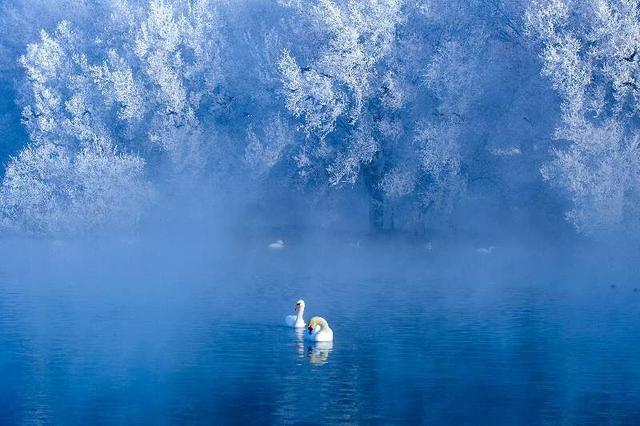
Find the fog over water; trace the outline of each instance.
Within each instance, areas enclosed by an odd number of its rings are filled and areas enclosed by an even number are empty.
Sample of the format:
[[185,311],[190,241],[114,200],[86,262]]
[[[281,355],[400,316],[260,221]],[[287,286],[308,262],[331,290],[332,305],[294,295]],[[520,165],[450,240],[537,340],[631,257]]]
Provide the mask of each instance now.
[[[364,238],[357,245],[334,237],[287,242],[282,251],[268,251],[266,237],[216,245],[208,238],[183,240],[140,237],[136,240],[100,241],[4,241],[0,296],[0,362],[4,379],[0,388],[2,415],[5,422],[101,422],[105,423],[242,422],[252,423],[335,422],[468,422],[507,423],[521,420],[579,423],[595,421],[631,422],[638,417],[638,377],[640,293],[634,253],[618,251],[619,247],[579,249],[574,245],[528,244],[500,240],[488,254],[471,242],[417,242]],[[300,296],[306,300],[309,315],[321,314],[329,319],[336,337],[329,347],[306,343],[282,322]]]
[[[640,10],[635,0],[233,0],[6,0],[0,2],[0,424],[640,424],[640,138]],[[334,342],[309,342],[314,329],[284,327],[300,298],[306,302],[305,321],[321,315],[334,331]]]

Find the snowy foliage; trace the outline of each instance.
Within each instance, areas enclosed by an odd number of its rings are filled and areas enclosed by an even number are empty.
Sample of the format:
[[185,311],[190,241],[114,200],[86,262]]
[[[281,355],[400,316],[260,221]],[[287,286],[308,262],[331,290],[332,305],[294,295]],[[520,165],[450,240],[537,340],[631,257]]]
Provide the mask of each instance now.
[[270,121],[264,128],[262,142],[251,127],[247,132],[247,144],[244,158],[247,165],[251,170],[259,174],[264,172],[275,166],[282,158],[286,148],[293,142],[293,136],[289,128],[282,118],[278,116]]
[[397,168],[388,172],[383,178],[381,182],[381,186],[386,196],[392,199],[400,198],[411,193],[415,187],[415,176],[404,170]]
[[[287,108],[296,118],[303,118],[303,128],[308,139],[317,139],[317,146],[305,148],[325,163],[330,185],[337,185],[344,182],[353,183],[357,180],[361,166],[371,163],[380,146],[372,132],[371,127],[373,103],[383,103],[396,110],[402,103],[402,95],[385,60],[392,51],[397,29],[403,19],[401,11],[402,1],[392,0],[381,0],[370,2],[349,1],[343,4],[329,0],[317,2],[305,2],[298,5],[300,18],[309,19],[309,26],[314,29],[321,44],[313,54],[312,60],[300,66],[289,50],[284,50],[279,65],[281,73]],[[329,141],[331,148],[325,147],[325,139],[335,130],[338,123],[348,133],[338,136],[343,141]],[[384,74],[378,68],[387,70]]]
[[[29,45],[20,62],[25,71],[22,119],[32,141],[8,166],[3,189],[3,206],[9,220],[29,230],[49,232],[72,230],[72,221],[81,229],[97,229],[121,216],[130,219],[136,218],[151,199],[142,154],[153,159],[158,147],[165,154],[174,173],[195,173],[204,167],[204,136],[197,115],[203,101],[215,88],[216,58],[216,34],[214,30],[212,10],[206,1],[191,2],[174,7],[168,2],[153,0],[146,11],[139,12],[118,1],[112,20],[126,19],[131,43],[122,43],[117,34],[109,34],[109,27],[92,38],[77,33],[68,21],[62,21],[51,34],[43,30],[39,41]],[[117,44],[110,47],[106,40],[118,40]]]
[[32,144],[24,149],[8,164],[0,191],[0,202],[4,218],[11,226],[38,233],[80,232],[108,227],[126,227],[136,222],[142,209],[142,204],[153,194],[143,175],[144,161],[135,156],[118,153],[108,140],[99,138],[75,152],[63,145],[47,142]]
[[286,95],[286,106],[296,118],[302,118],[304,122],[303,129],[307,135],[317,134],[321,139],[334,130],[336,121],[345,111],[345,100],[342,93],[334,90],[331,78],[314,70],[306,69],[302,70],[288,50],[284,50],[279,63],[279,68],[283,78],[283,84]]
[[542,170],[544,178],[556,184],[570,195],[573,206],[566,217],[584,232],[604,231],[623,224],[637,224],[640,219],[636,206],[639,200],[640,153],[637,140],[638,95],[638,50],[640,46],[640,17],[636,1],[592,0],[583,4],[566,0],[534,2],[527,13],[527,29],[540,39],[544,75],[549,78],[562,100],[562,123],[556,131],[556,138],[569,143],[556,149],[554,157]]
[[333,193],[368,200],[369,226],[376,231],[400,227],[424,230],[447,225],[462,206],[498,205],[507,214],[548,208],[586,234],[640,225],[640,164],[637,139],[640,101],[640,12],[634,0],[418,0],[280,0],[276,2],[216,2],[209,0],[103,0],[96,2],[61,0],[59,10],[45,2],[28,1],[0,6],[0,65],[7,78],[1,85],[20,110],[0,113],[1,136],[8,139],[0,151],[5,167],[0,192],[0,226],[35,233],[91,232],[135,226],[159,201],[176,195],[206,198],[209,188],[252,188],[261,200],[276,199],[293,190],[310,204],[328,202]]
[[[474,91],[465,86],[453,88],[458,82],[468,82],[467,70],[459,70],[459,55],[445,59],[436,55],[431,66],[414,69],[415,64],[402,58],[421,48],[414,38],[413,29],[407,26],[406,13],[414,10],[402,1],[340,2],[326,0],[316,3],[297,2],[300,18],[309,21],[309,27],[315,30],[320,43],[304,56],[308,60],[300,65],[290,50],[284,50],[279,63],[287,109],[300,121],[305,137],[298,159],[306,175],[309,163],[321,164],[320,173],[326,173],[328,186],[354,185],[363,178],[378,215],[384,215],[383,198],[396,199],[414,192],[418,186],[414,180],[425,174],[421,172],[418,158],[427,148],[411,144],[411,134],[418,131],[411,101],[416,98],[415,90],[420,90],[415,80],[415,74],[425,73],[434,93],[451,100],[457,95],[471,99]],[[432,186],[429,190],[432,194],[444,188],[438,186],[442,181],[431,180]],[[424,191],[414,194],[424,201]],[[380,226],[383,219],[379,217],[373,220]]]

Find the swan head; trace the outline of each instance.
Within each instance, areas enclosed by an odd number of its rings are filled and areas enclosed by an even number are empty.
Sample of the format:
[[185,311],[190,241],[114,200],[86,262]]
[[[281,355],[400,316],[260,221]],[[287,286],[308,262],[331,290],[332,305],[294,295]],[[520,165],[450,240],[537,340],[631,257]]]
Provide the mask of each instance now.
[[297,301],[295,307],[295,312],[298,312],[304,310],[305,304],[304,300],[301,299]]
[[328,328],[328,324],[326,320],[321,317],[312,317],[308,324],[308,328],[309,334],[312,334],[316,329],[327,328]]

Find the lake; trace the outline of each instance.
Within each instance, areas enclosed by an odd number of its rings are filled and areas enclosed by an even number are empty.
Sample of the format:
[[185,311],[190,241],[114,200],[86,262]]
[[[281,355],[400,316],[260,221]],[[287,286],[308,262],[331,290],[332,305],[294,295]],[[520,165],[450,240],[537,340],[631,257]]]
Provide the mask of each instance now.
[[[329,243],[313,244],[301,240],[275,252],[254,241],[230,249],[129,240],[105,245],[58,241],[34,241],[3,243],[0,271],[0,424],[9,424],[508,424],[630,424],[640,422],[640,282],[636,252],[617,252],[615,248],[578,250],[573,247],[499,245],[489,253],[472,243],[394,245],[386,242]],[[325,316],[336,334],[333,344],[308,344],[293,330],[281,325],[299,297],[305,299],[307,320],[313,315]]]

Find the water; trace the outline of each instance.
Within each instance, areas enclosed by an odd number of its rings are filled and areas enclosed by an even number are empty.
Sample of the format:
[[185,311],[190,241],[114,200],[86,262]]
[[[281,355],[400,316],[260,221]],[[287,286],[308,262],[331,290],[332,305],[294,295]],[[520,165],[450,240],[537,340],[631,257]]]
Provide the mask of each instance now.
[[[619,261],[605,255],[563,257],[547,250],[500,250],[485,256],[469,246],[430,251],[419,246],[401,250],[379,248],[368,252],[359,247],[325,248],[312,253],[291,247],[278,254],[256,249],[222,255],[197,247],[180,256],[180,249],[130,243],[117,248],[86,247],[44,242],[31,249],[23,245],[6,248],[0,273],[0,414],[1,424],[288,424],[292,423],[353,424],[630,424],[640,422],[640,293],[632,256]],[[295,332],[280,325],[299,297],[305,298],[308,318],[316,313],[328,318],[336,337],[332,345],[316,346],[303,342]]]

